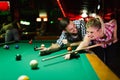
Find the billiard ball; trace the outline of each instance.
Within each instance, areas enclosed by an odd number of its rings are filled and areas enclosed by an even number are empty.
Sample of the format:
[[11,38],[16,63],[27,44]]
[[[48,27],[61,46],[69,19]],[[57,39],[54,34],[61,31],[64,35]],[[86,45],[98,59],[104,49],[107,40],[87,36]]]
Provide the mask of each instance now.
[[29,44],[32,44],[32,41],[29,41]]
[[6,46],[8,45],[4,45],[3,48],[6,49]]
[[15,45],[15,48],[18,49],[19,47],[19,45]]
[[31,69],[37,69],[38,67],[38,61],[36,60],[32,60],[31,59],[30,64]]
[[41,47],[45,47],[45,45],[43,44],[41,44]]
[[16,54],[16,59],[17,61],[21,60],[21,54]]
[[23,75],[19,76],[17,80],[30,80],[30,78],[26,75]]
[[42,43],[40,48],[43,49],[45,48],[45,45],[43,44]]
[[72,47],[67,47],[68,52],[69,51],[72,51]]
[[9,49],[9,46],[8,45],[4,45],[3,48],[5,49]]
[[31,41],[30,39],[29,44],[32,44],[32,40]]

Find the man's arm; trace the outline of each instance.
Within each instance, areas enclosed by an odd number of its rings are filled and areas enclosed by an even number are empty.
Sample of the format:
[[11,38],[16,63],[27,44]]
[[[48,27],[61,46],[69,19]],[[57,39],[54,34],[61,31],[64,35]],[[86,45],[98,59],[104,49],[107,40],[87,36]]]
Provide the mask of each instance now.
[[41,56],[49,54],[56,51],[60,50],[63,45],[64,45],[62,41],[65,37],[65,33],[63,31],[59,38],[56,42],[57,43],[53,43],[47,48],[45,48],[39,52],[42,52],[40,54]]
[[53,42],[52,45],[50,47],[42,49],[41,51],[40,49],[40,56],[42,56],[47,55],[51,53],[59,50],[60,49],[60,45],[56,43],[54,44]]
[[60,49],[60,45],[56,43],[52,43],[50,47],[49,48],[49,52],[53,52],[59,50]]
[[79,45],[81,41],[76,42],[70,43],[69,42],[66,46],[68,47],[69,46],[73,47],[71,46],[78,46]]

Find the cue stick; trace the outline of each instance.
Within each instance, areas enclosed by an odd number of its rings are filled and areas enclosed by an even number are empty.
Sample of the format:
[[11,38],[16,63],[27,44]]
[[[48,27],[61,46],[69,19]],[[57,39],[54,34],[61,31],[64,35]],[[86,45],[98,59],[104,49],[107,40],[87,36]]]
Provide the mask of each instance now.
[[42,50],[44,48],[39,47],[38,48],[34,48],[35,51]]
[[39,47],[38,48],[34,48],[34,51],[42,50],[44,48]]
[[14,43],[17,41],[8,41],[10,42],[1,43],[0,46],[3,45]]
[[60,54],[50,57],[42,59],[42,61],[45,61],[53,59],[59,57],[64,56],[64,55],[76,52],[83,50],[92,48],[100,46],[100,44],[96,44],[94,45],[82,48],[79,50],[75,50],[71,52],[67,52],[62,54]]

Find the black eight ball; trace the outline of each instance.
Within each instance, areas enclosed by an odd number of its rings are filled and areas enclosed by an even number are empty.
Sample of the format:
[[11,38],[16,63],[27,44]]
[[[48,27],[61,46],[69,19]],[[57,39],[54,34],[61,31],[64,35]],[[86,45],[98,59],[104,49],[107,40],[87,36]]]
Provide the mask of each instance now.
[[17,62],[19,60],[21,60],[21,54],[16,54],[16,58]]

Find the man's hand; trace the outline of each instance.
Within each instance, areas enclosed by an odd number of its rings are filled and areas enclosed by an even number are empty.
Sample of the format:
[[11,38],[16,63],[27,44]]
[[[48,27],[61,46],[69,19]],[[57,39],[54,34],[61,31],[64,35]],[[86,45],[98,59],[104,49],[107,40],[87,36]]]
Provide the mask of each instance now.
[[67,39],[63,39],[62,42],[64,44],[67,46],[70,46],[70,44]]
[[51,53],[50,50],[50,48],[45,48],[41,50],[40,51],[40,56],[42,56],[47,55]]

